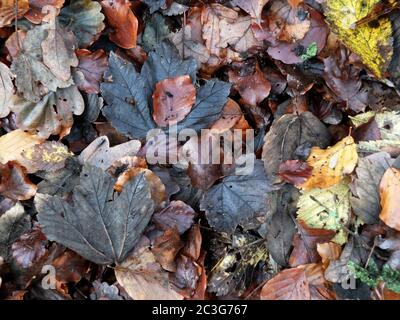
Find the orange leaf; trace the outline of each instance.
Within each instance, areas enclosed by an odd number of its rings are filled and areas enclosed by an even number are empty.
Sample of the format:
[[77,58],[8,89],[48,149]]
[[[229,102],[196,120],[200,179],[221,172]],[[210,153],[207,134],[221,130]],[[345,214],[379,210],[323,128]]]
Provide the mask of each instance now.
[[379,217],[384,223],[390,227],[400,231],[400,211],[399,202],[398,198],[400,193],[400,170],[393,168],[388,168],[382,178],[380,185],[380,195],[381,201],[380,201],[382,209]]
[[125,49],[130,49],[136,46],[138,26],[138,21],[136,17],[130,8],[131,3],[127,0],[102,0],[101,3],[102,6],[109,25],[115,29],[110,35],[110,40],[119,46]]

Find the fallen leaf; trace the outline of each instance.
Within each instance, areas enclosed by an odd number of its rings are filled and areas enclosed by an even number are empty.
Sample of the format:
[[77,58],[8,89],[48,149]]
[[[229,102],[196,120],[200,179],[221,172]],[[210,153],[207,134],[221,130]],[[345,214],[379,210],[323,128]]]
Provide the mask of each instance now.
[[[89,260],[99,264],[109,264],[123,261],[136,244],[149,221],[153,212],[153,202],[150,198],[150,192],[149,187],[143,175],[141,175],[126,185],[123,191],[118,197],[113,197],[113,189],[114,179],[100,169],[92,166],[85,166],[82,172],[79,183],[74,189],[73,193],[74,207],[60,197],[41,194],[37,194],[35,198],[35,205],[38,212],[38,221],[44,233],[48,239],[62,244]],[[86,227],[90,225],[90,230]]]
[[60,142],[52,141],[45,141],[45,142],[31,147],[25,150],[21,153],[25,160],[25,163],[30,163],[27,166],[29,172],[32,173],[41,170],[51,171],[55,171],[64,167],[67,159],[73,156],[73,153],[69,152],[67,146],[66,146]]
[[64,283],[71,282],[77,283],[76,282],[80,281],[82,277],[86,274],[89,269],[90,262],[86,260],[75,252],[68,250],[66,250],[63,254],[52,261],[52,265],[53,265],[56,271],[56,280]]
[[325,189],[314,188],[316,189],[305,190],[301,191],[301,195],[297,204],[298,208],[298,214],[297,219],[305,222],[310,228],[319,228],[329,230],[335,230],[337,233],[332,241],[339,244],[346,243],[347,235],[343,228],[349,220],[350,210],[350,191],[347,184],[338,184]]
[[17,17],[20,18],[29,10],[29,1],[27,0],[22,0],[18,1],[18,10],[15,9],[16,4],[15,0],[3,0],[0,5],[0,28],[7,26],[15,19],[16,10],[17,12]]
[[102,169],[102,170],[106,170],[113,164],[117,161],[126,156],[135,156],[140,149],[141,145],[140,141],[136,140],[132,140],[121,144],[116,146],[110,147],[110,143],[107,136],[101,136],[94,140],[90,145],[85,148],[79,156],[79,160],[82,164],[87,163]]
[[[259,218],[265,216],[267,209],[267,203],[266,194],[274,189],[272,185],[265,175],[261,161],[256,161],[252,173],[247,175],[231,175],[223,178],[221,182],[207,190],[200,204],[200,208],[205,211],[209,224],[217,230],[229,233],[233,233],[238,224],[245,229],[251,229],[260,225]],[[256,190],[253,185],[257,185]]]
[[[4,135],[0,137],[0,163],[5,164],[9,161],[15,160],[27,168],[29,168],[29,163],[22,155],[23,152],[44,141],[38,136],[18,129]],[[31,172],[28,170],[29,174]]]
[[28,200],[34,196],[37,190],[37,186],[30,181],[27,175],[26,169],[20,165],[15,161],[9,161],[4,165],[0,163],[0,172],[1,176],[0,181],[0,194],[11,199],[18,200]]
[[266,98],[268,97],[271,90],[271,84],[265,77],[258,64],[256,62],[254,73],[243,77],[237,72],[230,70],[229,73],[229,81],[234,83],[234,88],[239,92],[242,97],[244,103],[252,106],[256,106]]
[[119,46],[125,49],[129,49],[135,47],[136,45],[138,26],[138,21],[131,9],[131,3],[127,0],[102,0],[101,2],[108,24],[115,30],[109,34],[110,40]]
[[323,276],[323,274],[321,266],[316,264],[309,264],[294,268],[283,270],[265,284],[261,290],[260,299],[263,300],[334,300],[334,295],[330,291]]
[[176,272],[176,266],[175,259],[178,253],[184,244],[181,240],[179,235],[176,230],[172,229],[168,229],[160,236],[156,238],[152,247],[151,250],[157,262],[162,266],[164,270],[171,272]]
[[389,154],[383,152],[379,152],[359,159],[357,167],[355,171],[355,177],[350,185],[352,193],[351,199],[351,205],[352,209],[357,216],[361,218],[364,223],[371,224],[379,223],[379,215],[381,211],[379,189],[380,182],[385,172],[393,162]]
[[11,245],[25,232],[30,228],[30,219],[29,215],[25,213],[23,206],[18,202],[13,207],[0,216],[0,256],[4,258],[7,262],[11,253]]
[[189,114],[196,99],[196,90],[189,76],[185,75],[186,76],[181,76],[171,79],[166,79],[157,83],[153,95],[153,118],[159,127],[164,127],[173,125],[182,120]]
[[35,226],[35,227],[26,233],[22,234],[11,246],[13,260],[22,268],[27,269],[31,267],[38,262],[44,258],[45,258],[48,252],[47,245],[48,242],[46,237],[41,231],[39,227]]
[[135,250],[121,265],[116,268],[115,273],[118,283],[126,290],[130,297],[136,300],[146,300],[150,299],[157,300],[181,300],[184,298],[173,290],[170,285],[167,272],[163,270],[159,264],[157,263],[153,254],[149,248],[148,239],[143,241],[141,241]]
[[105,28],[104,22],[104,16],[101,12],[102,7],[98,2],[90,0],[75,0],[61,10],[59,20],[62,25],[73,32],[78,40],[78,48],[85,48],[89,46],[100,36],[100,32]]
[[358,160],[357,147],[352,137],[348,136],[333,146],[326,149],[321,149],[317,147],[313,147],[306,163],[313,168],[311,177],[301,185],[298,185],[299,188],[306,190],[313,188],[326,188],[341,183],[345,177],[353,172]]
[[317,245],[319,244],[326,243],[330,240],[335,236],[335,231],[331,230],[309,228],[305,223],[300,220],[298,224],[298,232],[295,236],[293,242],[294,249],[293,250],[290,257],[289,262],[290,267],[295,267],[306,264],[311,263],[316,263],[320,261],[320,257],[317,251]]
[[183,202],[178,200],[179,201],[171,201],[169,205],[161,211],[157,212],[153,215],[152,221],[160,228],[165,231],[171,229],[176,229],[179,233],[181,235],[191,227],[197,214],[192,208]]
[[317,119],[311,112],[304,112],[299,115],[284,115],[273,123],[272,127],[265,136],[262,156],[267,176],[274,182],[280,182],[280,178],[278,177],[279,165],[286,160],[292,160],[296,159],[303,160],[299,149],[316,145],[320,147],[326,147],[329,143],[330,139],[330,135],[324,124]]
[[92,300],[123,300],[123,298],[119,295],[119,291],[117,287],[114,285],[109,285],[109,284],[105,282],[101,283],[97,280],[93,282],[93,286],[95,291],[90,296]]
[[390,20],[385,17],[380,18],[374,26],[366,24],[355,26],[355,24],[367,15],[371,9],[378,1],[376,0],[365,0],[362,5],[349,1],[339,2],[335,0],[327,0],[325,14],[331,28],[337,35],[341,41],[353,51],[358,54],[365,65],[379,78],[383,77],[389,65],[393,54],[392,39],[392,30]]
[[390,227],[400,231],[400,211],[397,204],[397,196],[400,191],[400,170],[393,168],[388,168],[385,172],[380,183],[379,187],[380,197],[380,201],[382,209],[379,215],[379,217],[384,223]]
[[288,160],[280,164],[278,174],[283,180],[294,185],[300,185],[304,183],[308,179],[311,177],[313,168],[305,162],[297,160]]
[[85,49],[78,49],[76,52],[79,62],[77,67],[74,72],[74,81],[78,88],[90,94],[99,93],[100,89],[100,82],[102,81],[104,72],[105,72],[108,66],[108,59],[105,53],[101,48],[93,52]]
[[29,11],[23,16],[31,22],[35,24],[40,24],[43,20],[43,18],[48,14],[43,12],[43,8],[47,6],[52,6],[52,7],[57,9],[57,13],[59,13],[59,11],[62,7],[64,4],[65,0],[29,0]]
[[0,62],[0,118],[6,117],[9,113],[10,111],[9,107],[12,96],[14,92],[14,86],[12,81],[14,77],[12,73],[8,67],[4,64]]
[[232,4],[239,7],[248,13],[253,18],[259,21],[261,17],[261,13],[263,8],[269,1],[270,0],[232,0]]
[[334,260],[338,260],[342,251],[342,250],[341,246],[335,243],[331,242],[328,242],[324,243],[318,243],[317,246],[317,251],[320,256],[322,260],[322,264],[323,264],[325,268],[329,266],[330,261]]

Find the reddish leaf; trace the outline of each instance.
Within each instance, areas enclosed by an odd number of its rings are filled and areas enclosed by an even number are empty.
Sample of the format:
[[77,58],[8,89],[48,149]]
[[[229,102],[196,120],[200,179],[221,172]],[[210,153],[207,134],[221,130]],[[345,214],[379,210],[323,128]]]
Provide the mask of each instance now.
[[1,176],[0,181],[0,193],[4,196],[16,200],[27,200],[34,196],[38,187],[30,181],[27,175],[26,169],[20,165],[15,161],[9,161],[6,165],[0,164],[0,172]]
[[187,235],[185,245],[182,250],[182,254],[186,255],[190,257],[194,260],[196,261],[200,258],[202,241],[202,236],[200,230],[200,225],[197,224],[192,226]]
[[288,160],[280,164],[278,173],[281,178],[287,182],[295,185],[299,185],[305,182],[309,178],[311,177],[312,173],[312,167],[305,162],[297,160]]
[[163,127],[175,124],[180,121],[183,120],[190,111],[196,99],[196,90],[191,81],[190,76],[187,75],[175,77],[177,78],[163,80],[157,83],[153,96],[153,119],[159,126]]
[[229,72],[229,81],[235,83],[234,88],[239,92],[242,97],[244,103],[251,106],[256,106],[262,101],[269,96],[271,89],[271,85],[269,81],[265,78],[263,73],[256,62],[255,68],[253,73],[245,76],[241,76],[240,72],[231,70]]
[[77,282],[85,275],[89,268],[90,263],[79,255],[71,250],[67,250],[59,257],[53,260],[52,264],[56,270],[56,277],[58,281],[63,282]]
[[357,143],[360,141],[368,141],[381,140],[381,132],[379,127],[376,121],[375,122],[375,117],[373,117],[366,123],[364,123],[357,127],[352,133],[353,138],[354,138]]
[[111,27],[115,29],[111,32],[109,36],[111,41],[112,41],[119,46],[125,49],[129,49],[136,46],[138,26],[138,21],[136,17],[130,8],[131,4],[129,0],[102,0],[101,3],[108,22]]
[[303,221],[299,221],[298,227],[299,229],[293,240],[293,244],[294,248],[291,254],[289,261],[289,266],[294,267],[310,263],[314,263],[319,262],[321,258],[317,251],[317,244],[325,243],[332,239],[335,236],[336,232],[332,230],[318,229],[314,229],[307,226]]
[[51,6],[55,8],[56,8],[58,12],[60,8],[61,9],[64,4],[65,0],[29,0],[29,4],[30,10],[23,16],[31,22],[35,24],[40,24],[45,16],[47,15],[47,13],[43,13],[42,10],[45,6]]
[[104,73],[108,66],[108,61],[107,56],[102,49],[96,50],[95,52],[91,52],[85,49],[80,49],[75,52],[79,60],[79,64],[75,72],[74,79],[79,89],[84,91],[89,94],[98,93],[100,89],[99,85],[102,79]]
[[41,231],[39,227],[36,226],[31,230],[20,237],[17,241],[13,243],[12,248],[12,255],[15,262],[21,267],[26,269],[31,267],[38,262],[47,256],[48,252],[46,247],[48,242],[46,237]]
[[180,250],[183,246],[183,242],[179,239],[181,238],[175,229],[168,229],[160,236],[155,239],[154,244],[151,250],[157,260],[165,270],[172,272],[176,272],[176,267],[175,260],[176,256]]
[[192,226],[196,213],[192,208],[181,201],[172,201],[166,208],[161,211],[154,214],[152,218],[153,222],[160,228],[163,230],[173,229],[176,228],[181,235]]

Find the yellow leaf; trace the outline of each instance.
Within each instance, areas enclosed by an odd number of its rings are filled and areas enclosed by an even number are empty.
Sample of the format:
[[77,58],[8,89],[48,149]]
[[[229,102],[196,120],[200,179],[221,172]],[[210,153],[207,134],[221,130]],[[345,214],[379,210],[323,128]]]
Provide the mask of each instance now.
[[373,25],[367,23],[357,26],[356,23],[367,16],[375,4],[381,0],[327,0],[325,13],[328,22],[332,30],[345,45],[354,52],[358,54],[363,62],[377,77],[382,78],[390,63],[393,55],[392,38],[392,29],[390,20],[386,16],[375,21]]
[[338,231],[336,235],[331,241],[341,245],[347,241],[347,235],[343,228],[347,223],[349,219],[350,207],[350,190],[347,184],[339,184],[326,189],[321,189],[317,188],[305,191],[302,191],[297,204],[298,210],[298,214],[297,219],[305,222],[309,227],[323,229]]
[[350,174],[354,169],[358,160],[357,147],[352,137],[348,136],[343,139],[334,146],[326,149],[321,149],[318,147],[313,147],[307,161],[308,164],[313,167],[312,174],[310,178],[298,187],[302,189],[319,188],[326,188],[342,182],[346,174]]
[[400,170],[393,168],[388,168],[382,178],[380,185],[380,193],[381,205],[382,209],[379,217],[385,224],[394,229],[400,231],[400,209],[399,205],[400,183]]

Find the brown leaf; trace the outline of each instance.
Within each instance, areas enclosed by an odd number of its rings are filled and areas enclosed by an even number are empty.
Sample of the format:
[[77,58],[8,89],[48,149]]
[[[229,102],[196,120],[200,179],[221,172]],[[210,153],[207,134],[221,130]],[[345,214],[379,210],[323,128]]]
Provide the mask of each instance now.
[[41,23],[43,19],[47,14],[42,12],[42,9],[47,6],[51,6],[57,9],[57,13],[61,9],[64,4],[65,0],[29,0],[29,4],[30,10],[23,16],[31,22],[35,24],[39,24]]
[[216,121],[212,126],[211,129],[216,131],[218,133],[222,133],[227,131],[231,129],[244,117],[239,105],[233,100],[229,97],[228,100],[225,105],[223,109],[221,118]]
[[21,236],[18,240],[13,243],[12,248],[12,255],[15,262],[21,267],[26,269],[32,267],[32,266],[46,257],[48,253],[47,244],[48,243],[47,239],[38,226],[36,226],[26,233]]
[[85,49],[79,49],[75,52],[79,60],[79,63],[75,71],[74,80],[79,89],[84,91],[89,94],[99,93],[100,89],[100,83],[103,77],[103,75],[108,66],[108,61],[107,56],[103,50],[99,49],[93,52]]
[[353,138],[354,138],[357,143],[361,141],[370,141],[381,140],[381,132],[379,127],[376,121],[375,122],[375,117],[372,117],[369,121],[358,126],[352,133]]
[[16,161],[9,161],[4,165],[0,163],[0,173],[1,177],[0,182],[0,194],[6,197],[10,198],[14,200],[27,200],[31,198],[35,195],[37,190],[37,186],[30,181],[27,175],[27,170],[23,167]]
[[248,13],[253,18],[258,20],[256,21],[259,21],[261,17],[261,13],[263,8],[269,0],[232,0],[232,4],[239,7]]
[[65,283],[70,282],[77,282],[88,272],[89,268],[90,262],[86,260],[82,257],[76,253],[70,250],[66,250],[62,255],[53,260],[52,264],[56,270],[56,279],[61,282]]
[[191,227],[186,237],[186,242],[181,252],[183,254],[191,258],[196,261],[200,258],[202,241],[202,236],[200,230],[200,225],[196,224]]
[[293,240],[293,244],[294,248],[291,254],[289,261],[289,266],[294,267],[310,263],[318,263],[321,259],[317,251],[317,244],[328,242],[330,240],[335,236],[336,232],[332,230],[318,229],[311,228],[306,225],[303,221],[299,221],[298,226],[298,232],[295,236]]
[[[15,9],[16,1],[14,0],[2,0],[0,4],[0,28],[9,25],[15,18]],[[21,18],[29,9],[29,4],[28,0],[19,0],[18,3],[18,18]]]
[[190,76],[187,75],[175,77],[177,78],[163,80],[157,83],[153,95],[153,119],[159,126],[163,127],[175,124],[180,121],[183,120],[190,111],[196,100],[196,90],[192,83]]
[[152,249],[151,249],[154,255],[156,260],[160,263],[163,268],[164,269],[171,272],[176,272],[176,267],[175,260],[176,256],[184,244],[181,240],[179,235],[175,229],[168,229],[160,236],[155,239]]
[[168,273],[162,269],[160,265],[156,261],[153,254],[149,248],[149,241],[147,238],[143,237],[137,245],[132,255],[125,260],[122,264],[116,267],[115,273],[118,283],[124,288],[131,298],[138,300],[181,300],[184,298],[172,289],[168,277]]
[[182,234],[192,226],[193,221],[197,214],[192,208],[183,202],[178,200],[179,201],[172,201],[166,208],[161,211],[154,214],[152,218],[153,222],[160,228],[163,230],[167,230],[173,228],[178,230],[179,234]]
[[101,4],[109,25],[115,30],[110,33],[109,37],[112,42],[125,49],[130,49],[136,46],[138,27],[138,21],[131,9],[131,5],[130,1],[126,0],[102,0]]
[[255,63],[254,73],[244,76],[240,76],[239,72],[231,70],[229,72],[229,81],[234,83],[234,88],[239,92],[242,97],[244,103],[251,106],[256,106],[266,98],[268,97],[271,90],[271,85],[269,81],[265,78],[263,73],[259,67],[258,63]]
[[329,288],[324,278],[322,266],[318,264],[307,264],[296,268],[286,269],[280,272],[263,286],[260,296],[261,300],[332,300],[336,298]]
[[305,182],[309,178],[311,177],[312,173],[312,167],[305,162],[298,160],[288,160],[280,164],[279,169],[278,175],[285,181],[294,185],[299,185]]
[[324,265],[325,269],[329,264],[331,260],[335,260],[339,259],[342,250],[341,246],[333,242],[328,242],[326,243],[317,243],[317,251],[320,256],[322,259],[322,264]]
[[400,193],[400,170],[395,168],[388,168],[382,178],[379,189],[380,189],[380,201],[382,209],[379,217],[384,223],[390,227],[400,231],[400,208],[398,204],[398,197]]

